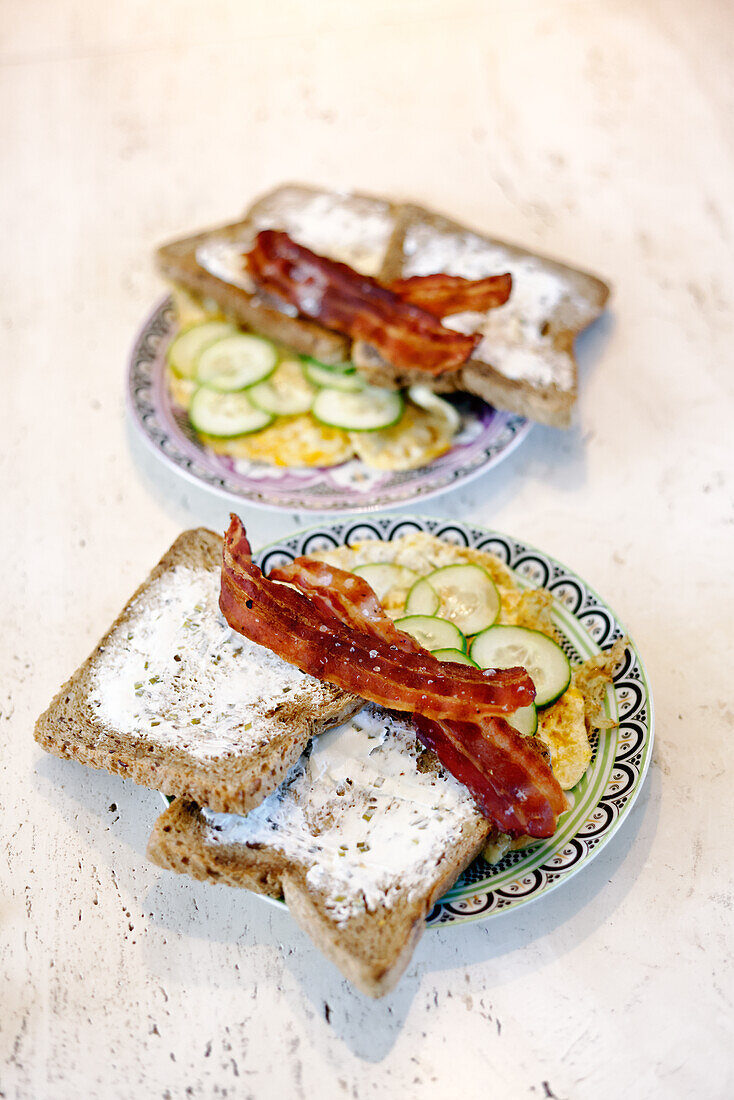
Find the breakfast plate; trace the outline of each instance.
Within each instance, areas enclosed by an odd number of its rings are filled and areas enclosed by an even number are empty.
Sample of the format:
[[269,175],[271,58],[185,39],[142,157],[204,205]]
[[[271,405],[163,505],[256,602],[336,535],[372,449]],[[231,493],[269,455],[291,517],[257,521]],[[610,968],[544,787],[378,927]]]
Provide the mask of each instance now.
[[133,423],[156,455],[188,479],[226,497],[239,499],[270,510],[313,511],[324,513],[370,512],[431,497],[457,486],[490,469],[507,457],[529,432],[532,423],[524,417],[497,410],[471,395],[452,395],[451,400],[461,415],[461,427],[450,450],[420,469],[404,471],[370,470],[356,458],[330,468],[282,467],[213,453],[198,437],[189,424],[187,413],[173,402],[166,382],[166,351],[177,329],[172,299],[167,298],[160,302],[145,322],[134,343],[129,365],[127,396]]
[[[479,856],[434,907],[426,921],[433,926],[464,923],[494,916],[532,901],[565,883],[601,851],[628,815],[643,785],[651,757],[653,738],[653,703],[644,665],[631,641],[606,695],[605,714],[618,725],[592,735],[593,756],[585,775],[569,793],[572,808],[562,816],[555,835],[524,850],[510,852],[493,866]],[[562,648],[573,665],[606,650],[626,632],[607,603],[576,573],[541,551],[502,533],[444,520],[392,515],[384,517],[354,518],[325,523],[267,545],[255,558],[265,573],[301,556],[373,539],[387,541],[412,532],[425,532],[456,544],[493,553],[511,569],[520,588],[543,587],[554,595],[553,619],[561,637]]]

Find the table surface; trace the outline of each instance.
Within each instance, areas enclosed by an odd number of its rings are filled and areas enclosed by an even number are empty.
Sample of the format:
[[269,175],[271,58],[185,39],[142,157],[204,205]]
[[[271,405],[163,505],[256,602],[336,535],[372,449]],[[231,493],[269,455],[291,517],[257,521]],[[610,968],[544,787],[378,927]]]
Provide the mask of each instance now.
[[[3,502],[0,804],[4,858],[0,863],[0,1096],[25,1098],[487,1096],[542,1098],[732,1096],[731,843],[724,814],[734,738],[731,686],[733,365],[734,19],[728,0],[523,3],[424,0],[261,4],[5,0],[0,63],[5,243],[0,256],[5,444],[0,454]],[[182,481],[150,455],[125,420],[125,358],[137,326],[161,291],[150,254],[160,240],[235,216],[254,195],[286,178],[415,198],[520,244],[599,272],[614,285],[610,310],[579,343],[581,390],[576,424],[567,432],[538,427],[500,467],[430,504],[430,513],[497,527],[543,548],[587,578],[627,623],[646,662],[656,699],[658,744],[645,788],[623,829],[590,866],[550,897],[487,922],[426,932],[397,991],[374,1003],[348,987],[287,915],[244,891],[204,886],[147,864],[144,850],[160,797],[116,777],[44,756],[32,740],[33,722],[178,531],[193,524],[223,528],[228,504]],[[295,529],[313,517],[241,509],[257,545]]]

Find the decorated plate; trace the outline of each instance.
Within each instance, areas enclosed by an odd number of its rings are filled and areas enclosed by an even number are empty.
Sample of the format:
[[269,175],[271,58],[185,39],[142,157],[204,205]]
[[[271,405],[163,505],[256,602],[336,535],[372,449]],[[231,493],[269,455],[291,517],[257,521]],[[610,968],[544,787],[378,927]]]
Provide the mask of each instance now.
[[209,450],[191,429],[186,412],[172,402],[166,383],[165,352],[177,328],[170,297],[158,304],[136,339],[129,364],[128,399],[134,423],[156,454],[184,476],[220,494],[274,510],[331,512],[336,513],[373,511],[437,495],[489,469],[506,457],[526,436],[532,424],[523,417],[500,411],[469,395],[452,395],[451,400],[461,414],[462,426],[449,451],[420,469],[400,472],[370,470],[357,458],[331,468],[281,467],[219,455]]
[[[582,780],[568,793],[573,807],[564,815],[554,836],[522,851],[511,852],[492,867],[479,856],[431,911],[427,919],[429,925],[457,924],[489,917],[534,900],[563,884],[590,861],[607,844],[627,816],[643,784],[651,756],[653,740],[653,703],[644,667],[635,647],[631,644],[607,694],[606,715],[619,723],[616,727],[593,736],[593,758]],[[608,605],[576,574],[544,553],[499,532],[442,520],[392,515],[384,518],[346,519],[305,530],[265,547],[256,557],[265,572],[300,555],[368,539],[389,540],[412,531],[424,531],[454,543],[494,553],[513,571],[520,587],[544,587],[556,597],[552,616],[572,665],[608,649],[625,631]]]

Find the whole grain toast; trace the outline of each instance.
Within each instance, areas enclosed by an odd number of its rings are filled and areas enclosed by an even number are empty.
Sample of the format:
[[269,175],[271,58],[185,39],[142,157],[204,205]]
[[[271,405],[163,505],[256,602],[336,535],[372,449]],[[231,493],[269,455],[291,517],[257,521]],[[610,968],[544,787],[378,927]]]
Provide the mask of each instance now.
[[[351,358],[371,383],[396,388],[419,381],[438,392],[467,391],[499,407],[554,426],[568,427],[577,395],[577,369],[573,351],[574,336],[602,312],[610,289],[595,276],[482,234],[415,204],[398,203],[362,194],[330,191],[288,183],[261,197],[252,205],[243,220],[164,245],[156,255],[162,275],[203,299],[212,298],[220,310],[242,325],[331,364]],[[459,370],[432,377],[423,371],[398,371],[369,344],[345,338],[262,295],[244,270],[240,256],[250,248],[258,230],[271,227],[282,229],[315,252],[340,260],[388,285],[394,279],[439,271],[476,278],[509,270],[513,275],[513,289],[507,304],[484,314],[468,313],[445,318],[444,324],[467,332],[482,331],[485,337],[470,360]]]
[[378,998],[394,987],[408,963],[433,905],[479,852],[492,828],[479,813],[467,791],[438,765],[435,756],[418,745],[409,718],[369,705],[342,727],[320,736],[295,766],[282,786],[247,816],[217,814],[184,800],[176,800],[157,820],[148,847],[149,857],[162,867],[206,881],[219,882],[284,898],[293,916],[326,956],[364,993]]
[[246,812],[277,787],[313,735],[343,721],[363,704],[358,698],[303,674],[267,650],[232,632],[218,610],[222,538],[202,528],[184,532],[143,582],[87,660],[64,685],[35,726],[35,739],[47,752],[130,777],[139,784],[190,799],[224,812]]
[[396,207],[385,200],[364,195],[325,191],[291,183],[277,188],[255,202],[242,220],[163,245],[156,252],[157,267],[167,279],[204,299],[212,298],[221,311],[237,323],[329,364],[349,360],[351,341],[317,323],[288,313],[259,292],[242,264],[242,254],[251,248],[260,229],[276,227],[283,229],[316,252],[347,263],[365,274],[376,274],[385,257],[395,225]]
[[577,367],[573,349],[574,337],[603,311],[610,289],[595,276],[472,230],[441,215],[412,204],[401,205],[395,228],[379,277],[382,282],[440,271],[473,279],[509,270],[513,277],[513,289],[506,305],[483,314],[470,312],[445,318],[442,324],[466,333],[482,332],[483,339],[469,360],[458,370],[427,379],[421,370],[399,372],[364,341],[354,342],[352,359],[369,381],[378,385],[402,387],[422,381],[438,392],[467,391],[499,407],[554,426],[568,427],[577,395]]

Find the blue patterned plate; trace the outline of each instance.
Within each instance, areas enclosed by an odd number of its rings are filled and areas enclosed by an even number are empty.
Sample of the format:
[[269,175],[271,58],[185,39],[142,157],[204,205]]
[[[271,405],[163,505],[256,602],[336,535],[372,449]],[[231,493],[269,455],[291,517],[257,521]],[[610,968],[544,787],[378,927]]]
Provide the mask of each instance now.
[[[605,712],[620,724],[594,737],[592,761],[583,779],[568,793],[573,804],[553,837],[523,851],[511,852],[493,867],[478,857],[428,915],[428,925],[456,924],[486,918],[528,902],[561,885],[593,858],[614,835],[638,796],[650,762],[653,740],[653,703],[644,667],[636,649],[631,645],[608,693]],[[454,543],[494,553],[512,569],[520,586],[546,588],[555,596],[554,621],[562,636],[564,650],[574,664],[609,648],[625,631],[608,605],[578,576],[546,554],[498,532],[443,520],[393,516],[363,519],[353,517],[311,528],[267,546],[256,557],[265,572],[302,554],[369,539],[388,540],[412,531],[424,531]]]

